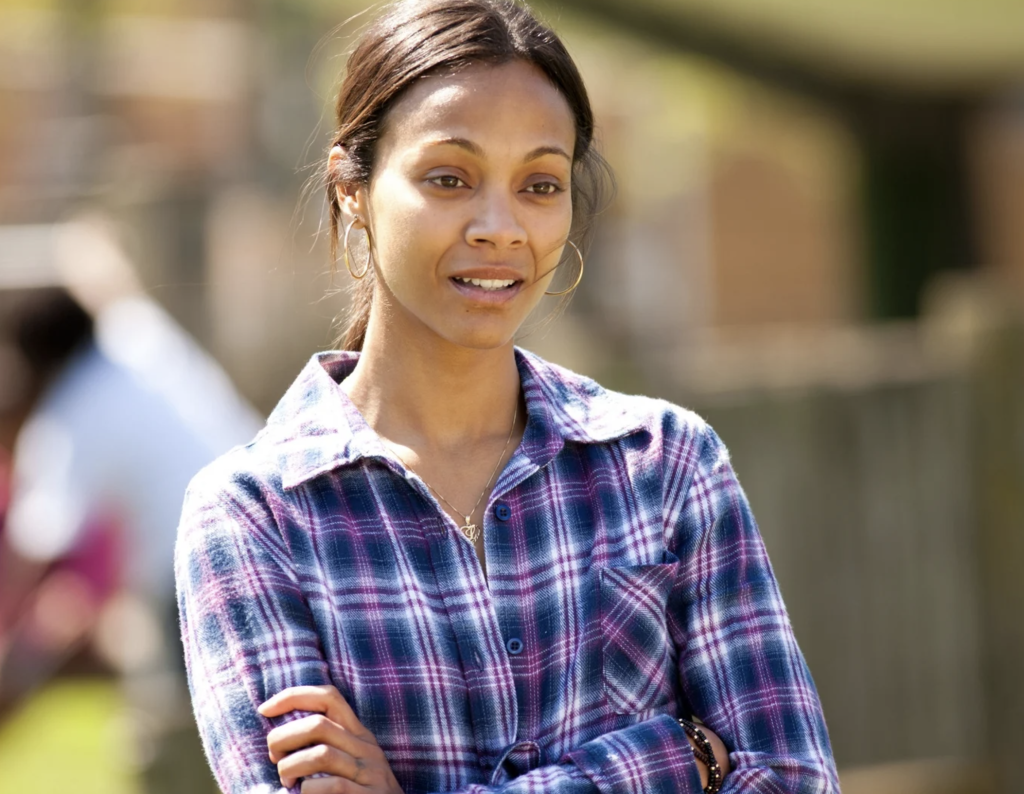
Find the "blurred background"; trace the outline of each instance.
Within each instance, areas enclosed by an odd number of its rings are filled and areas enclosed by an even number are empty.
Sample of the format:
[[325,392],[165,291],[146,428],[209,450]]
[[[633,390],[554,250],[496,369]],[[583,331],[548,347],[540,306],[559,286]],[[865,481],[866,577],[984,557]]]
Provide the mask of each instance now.
[[[705,414],[732,450],[821,695],[845,792],[1023,792],[1024,694],[1018,676],[1024,652],[1024,3],[1019,0],[865,0],[844,4],[781,0],[562,0],[534,7],[565,39],[583,72],[597,110],[602,148],[619,177],[619,197],[600,223],[583,282],[564,317],[524,332],[521,344],[614,388],[663,396]],[[367,4],[347,0],[0,0],[0,643],[0,792],[213,792],[193,736],[176,653],[169,555],[184,483],[207,460],[252,435],[311,353],[332,346],[347,278],[330,273],[321,196],[303,188],[325,154],[334,88]]]

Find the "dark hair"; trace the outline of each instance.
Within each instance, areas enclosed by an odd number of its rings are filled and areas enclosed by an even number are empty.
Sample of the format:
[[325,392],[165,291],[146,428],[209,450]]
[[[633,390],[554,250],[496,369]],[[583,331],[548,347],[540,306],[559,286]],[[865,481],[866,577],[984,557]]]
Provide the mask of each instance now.
[[64,288],[41,288],[24,293],[13,313],[13,335],[16,346],[36,377],[45,380],[59,369],[81,348],[93,338],[93,319]]
[[[336,261],[342,212],[336,189],[340,185],[369,184],[378,142],[383,132],[387,113],[404,91],[419,79],[444,70],[479,62],[498,65],[520,59],[538,67],[564,96],[573,116],[576,131],[571,186],[573,210],[572,232],[584,252],[591,220],[606,204],[613,184],[610,169],[594,147],[594,121],[590,102],[579,71],[559,38],[533,16],[528,8],[511,0],[400,0],[387,7],[382,15],[365,31],[348,60],[347,72],[336,101],[337,127],[329,147],[341,146],[347,154],[336,171],[326,173],[326,183],[330,214],[332,261]],[[342,349],[360,350],[365,336],[374,288],[372,267],[365,278],[355,284],[351,309],[340,342]]]

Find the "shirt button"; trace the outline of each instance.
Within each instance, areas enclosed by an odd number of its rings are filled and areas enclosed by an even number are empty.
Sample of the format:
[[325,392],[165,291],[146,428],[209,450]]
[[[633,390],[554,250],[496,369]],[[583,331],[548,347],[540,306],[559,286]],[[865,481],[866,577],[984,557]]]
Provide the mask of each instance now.
[[514,637],[507,640],[506,644],[506,648],[509,654],[513,655],[517,655],[521,653],[524,647],[523,642],[518,638]]
[[497,503],[494,509],[494,513],[497,519],[504,522],[508,521],[511,518],[512,512],[509,506],[505,503]]

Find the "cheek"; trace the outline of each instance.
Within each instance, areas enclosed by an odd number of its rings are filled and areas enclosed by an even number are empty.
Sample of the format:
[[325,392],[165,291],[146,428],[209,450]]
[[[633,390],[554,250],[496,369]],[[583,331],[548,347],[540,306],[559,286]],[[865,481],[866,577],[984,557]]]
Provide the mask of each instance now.
[[371,207],[379,238],[392,237],[398,240],[413,238],[411,244],[418,244],[421,237],[424,242],[450,233],[457,219],[445,206],[434,205],[424,197],[418,186],[401,176],[386,172],[381,175],[371,194]]
[[569,237],[572,219],[571,206],[567,205],[565,211],[547,213],[539,219],[535,228],[536,256],[542,259],[555,255]]
[[405,260],[416,259],[428,248],[432,228],[417,196],[407,186],[384,183],[374,190],[371,203],[372,221],[376,248],[385,271],[398,271]]
[[416,213],[416,198],[412,189],[406,182],[386,172],[376,180],[370,196],[371,214],[379,242],[392,237],[400,236],[408,230]]

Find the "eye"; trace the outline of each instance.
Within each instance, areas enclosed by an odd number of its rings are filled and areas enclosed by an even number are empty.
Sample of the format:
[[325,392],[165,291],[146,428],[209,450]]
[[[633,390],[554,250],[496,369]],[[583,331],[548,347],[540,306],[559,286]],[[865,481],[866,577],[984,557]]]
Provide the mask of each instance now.
[[551,196],[563,191],[563,188],[559,185],[553,182],[538,182],[527,187],[526,190],[535,194],[545,196]]
[[449,174],[443,174],[429,179],[428,182],[446,189],[454,189],[467,186],[465,182],[459,177]]

